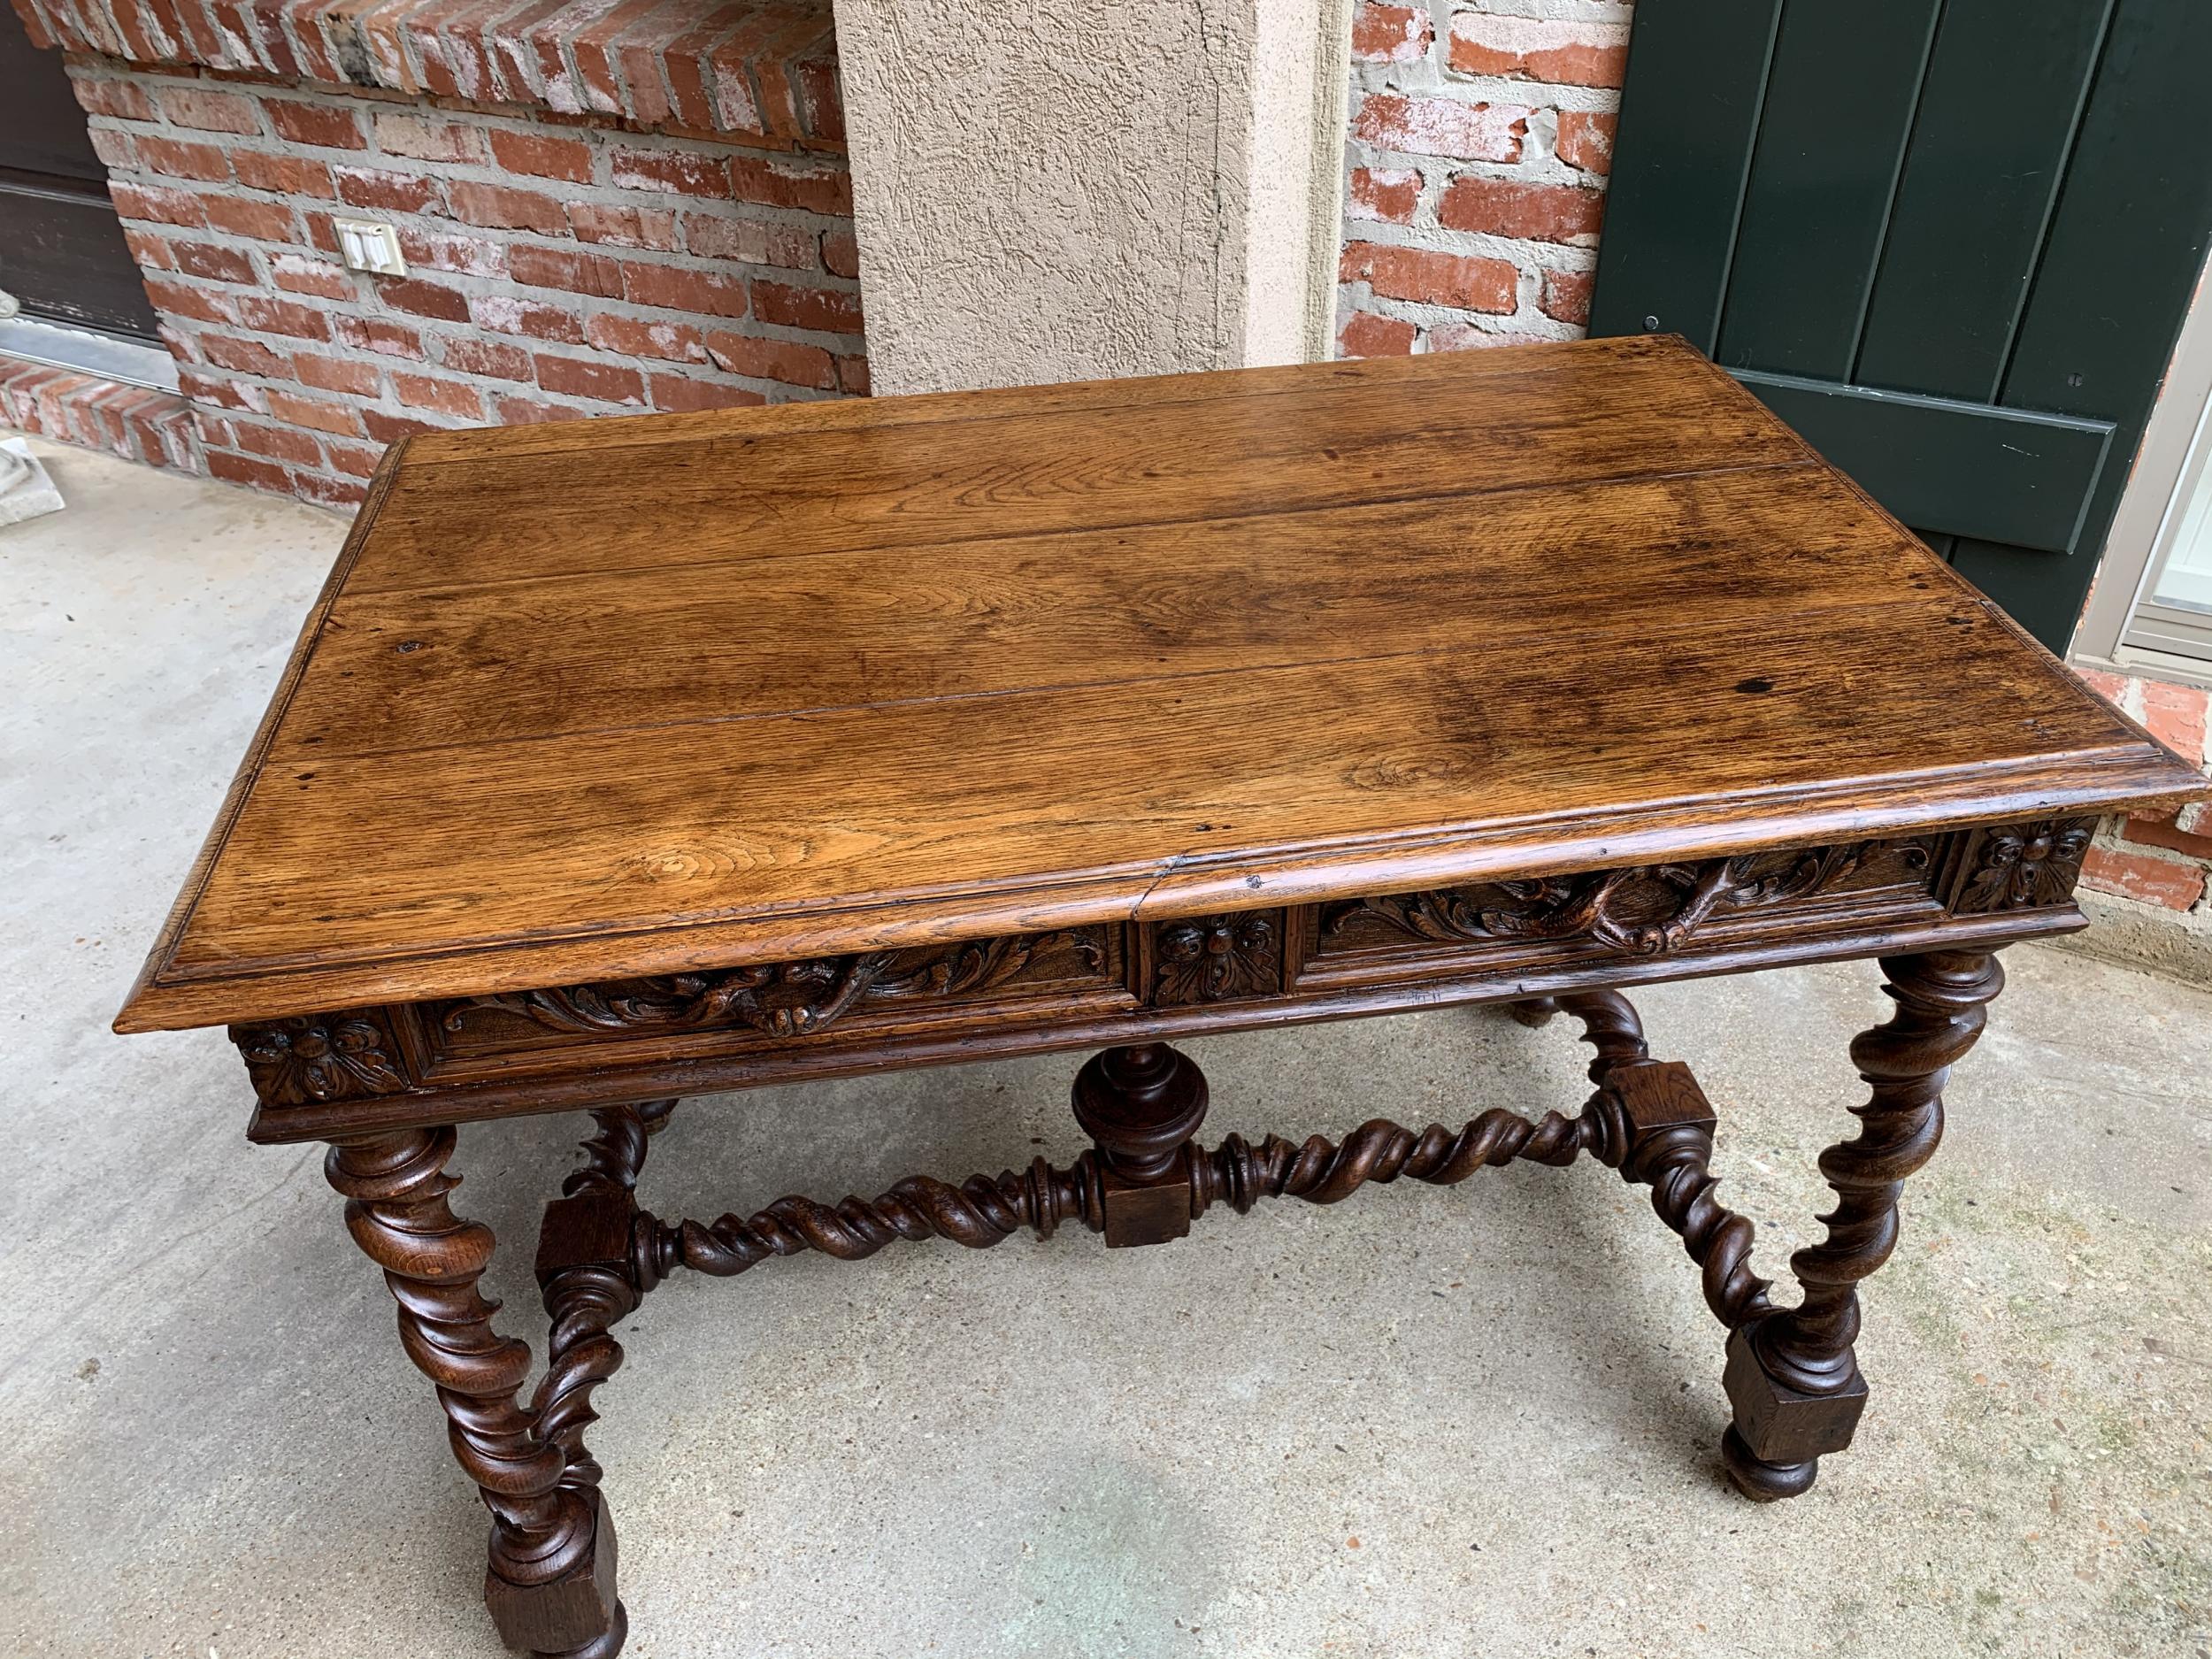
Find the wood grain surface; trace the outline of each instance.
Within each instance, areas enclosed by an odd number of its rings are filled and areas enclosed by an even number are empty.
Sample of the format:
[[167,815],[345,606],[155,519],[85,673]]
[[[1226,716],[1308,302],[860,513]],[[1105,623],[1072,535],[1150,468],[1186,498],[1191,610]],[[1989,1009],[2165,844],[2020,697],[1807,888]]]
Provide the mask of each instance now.
[[1196,914],[2057,811],[2093,812],[2195,793],[2202,780],[2096,698],[1726,378],[1678,342],[1645,337],[1474,354],[421,437],[389,456],[252,752],[118,1028],[174,1027],[988,935],[1110,918]]

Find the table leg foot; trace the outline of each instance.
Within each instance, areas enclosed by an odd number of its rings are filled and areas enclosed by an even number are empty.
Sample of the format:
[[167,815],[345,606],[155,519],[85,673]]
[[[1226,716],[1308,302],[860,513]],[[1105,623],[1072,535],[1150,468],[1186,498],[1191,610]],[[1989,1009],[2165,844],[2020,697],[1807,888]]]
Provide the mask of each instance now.
[[1723,1460],[1738,1490],[1760,1502],[1797,1495],[1814,1484],[1819,1456],[1849,1447],[1867,1399],[1867,1386],[1854,1369],[1837,1387],[1816,1394],[1799,1390],[1777,1379],[1769,1367],[1757,1340],[1761,1327],[1787,1317],[1770,1313],[1758,1323],[1733,1330],[1729,1340],[1724,1384],[1734,1417],[1723,1441]]
[[503,1641],[510,1647],[541,1655],[586,1655],[607,1659],[619,1652],[627,1633],[626,1612],[617,1594],[618,1543],[603,1497],[594,1489],[582,1492],[590,1508],[592,1528],[584,1557],[557,1580],[520,1586],[493,1574],[488,1575],[485,1592],[488,1609]]
[[1773,1502],[1801,1494],[1811,1487],[1817,1475],[1817,1459],[1794,1463],[1770,1463],[1756,1458],[1732,1423],[1724,1434],[1721,1449],[1724,1465],[1733,1486],[1743,1495],[1756,1502]]
[[536,1650],[531,1659],[616,1659],[622,1650],[628,1632],[626,1609],[618,1600],[615,1604],[610,1626],[605,1632],[588,1640],[581,1646],[557,1650]]

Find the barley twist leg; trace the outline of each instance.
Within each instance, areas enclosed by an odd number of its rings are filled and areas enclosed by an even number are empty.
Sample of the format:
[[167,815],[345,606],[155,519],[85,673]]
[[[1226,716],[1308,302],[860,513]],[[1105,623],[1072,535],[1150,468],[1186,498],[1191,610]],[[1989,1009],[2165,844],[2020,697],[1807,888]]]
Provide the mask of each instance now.
[[330,1184],[346,1198],[346,1225],[358,1246],[381,1268],[396,1302],[401,1342],[410,1359],[434,1383],[457,1460],[477,1486],[494,1518],[486,1594],[503,1633],[513,1639],[506,1612],[571,1582],[593,1559],[597,1514],[590,1494],[562,1486],[563,1450],[542,1439],[516,1396],[531,1365],[528,1346],[492,1329],[493,1304],[477,1288],[495,1243],[488,1227],[455,1217],[448,1201],[459,1179],[445,1171],[456,1141],[452,1127],[399,1131],[333,1146],[325,1166]]
[[1763,1501],[1794,1495],[1812,1486],[1820,1455],[1848,1446],[1867,1394],[1853,1347],[1861,1325],[1857,1286],[1890,1257],[1898,1236],[1898,1205],[1903,1182],[1933,1156],[1942,1133],[1941,1091],[1952,1065],[1975,1044],[2004,977],[1994,956],[1980,952],[1942,951],[1881,961],[1896,1010],[1887,1021],[1855,1039],[1851,1053],[1870,1097],[1855,1110],[1859,1133],[1822,1154],[1819,1167],[1838,1196],[1821,1242],[1796,1252],[1791,1264],[1803,1291],[1798,1306],[1755,1319],[1732,1335],[1725,1381],[1736,1415],[1722,1448],[1730,1475],[1746,1494]]
[[[597,1513],[600,1544],[608,1557],[600,1565],[610,1597],[613,1594],[615,1533],[600,1486],[603,1471],[584,1443],[584,1432],[595,1419],[594,1392],[622,1366],[624,1355],[611,1327],[634,1310],[658,1276],[642,1268],[634,1244],[638,1213],[633,1189],[646,1158],[649,1137],[666,1125],[674,1100],[594,1110],[595,1134],[584,1143],[585,1164],[564,1181],[563,1197],[549,1205],[541,1233],[537,1272],[550,1323],[548,1367],[533,1402],[540,1436],[563,1454],[562,1489],[584,1494]],[[559,1633],[582,1637],[566,1647],[539,1640],[537,1659],[613,1659],[626,1640],[627,1609],[615,1599],[600,1628]]]

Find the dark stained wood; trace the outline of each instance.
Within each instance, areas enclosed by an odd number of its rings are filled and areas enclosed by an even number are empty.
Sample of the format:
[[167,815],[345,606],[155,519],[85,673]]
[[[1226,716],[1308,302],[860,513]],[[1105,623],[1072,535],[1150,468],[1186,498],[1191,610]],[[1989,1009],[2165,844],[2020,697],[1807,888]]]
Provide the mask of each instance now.
[[1734,385],[1676,342],[1642,338],[1423,363],[1361,364],[648,421],[592,435],[624,465],[580,466],[577,436],[515,431],[425,439],[387,465],[237,792],[119,1024],[135,1030],[877,950],[1089,923],[1188,917],[1790,843],[2066,808],[2089,813],[2188,792],[2197,779],[2064,673]]
[[496,1309],[477,1289],[495,1242],[489,1228],[456,1217],[448,1199],[459,1179],[445,1172],[456,1137],[448,1130],[411,1132],[335,1144],[326,1161],[327,1179],[347,1200],[345,1221],[357,1245],[383,1269],[398,1307],[402,1346],[435,1386],[450,1424],[453,1455],[477,1485],[494,1519],[488,1568],[488,1602],[511,1645],[566,1649],[603,1633],[612,1617],[612,1536],[599,1542],[603,1508],[588,1487],[563,1484],[565,1458],[560,1445],[539,1439],[535,1415],[515,1398],[531,1367],[527,1345],[495,1333],[490,1320]]
[[1820,1169],[1838,1196],[1821,1242],[1795,1252],[1790,1264],[1804,1292],[1797,1307],[1764,1317],[1738,1332],[1725,1379],[1737,1416],[1722,1445],[1725,1465],[1740,1490],[1757,1500],[1799,1494],[1814,1482],[1819,1455],[1849,1446],[1866,1394],[1854,1346],[1861,1325],[1857,1285],[1886,1262],[1896,1242],[1901,1184],[1933,1156],[1943,1133],[1941,1091],[1951,1066],[1972,1048],[1985,1026],[1987,1006],[2001,989],[2005,977],[1993,955],[1956,950],[1883,959],[1887,991],[1898,1006],[1889,1020],[1855,1039],[1851,1056],[1871,1094],[1857,1112],[1859,1133],[1821,1156]]
[[667,1042],[645,1041],[522,1064],[492,1060],[464,1079],[431,1071],[428,1083],[401,1093],[258,1109],[248,1133],[256,1142],[294,1142],[440,1118],[467,1121],[591,1108],[616,1100],[679,1091],[710,1094],[777,1083],[872,1075],[888,1067],[925,1067],[1422,1010],[1826,961],[1863,958],[1872,954],[1983,948],[2077,932],[2085,921],[2071,904],[2018,915],[1881,926],[1787,946],[1736,944],[1683,957],[1632,958],[1496,975],[1384,980],[1264,1001],[1114,1011],[1072,1010],[1043,1025],[983,1014],[846,1042],[793,1041],[760,1050],[732,1046],[687,1053]]
[[1678,1063],[1647,1062],[1622,1068],[1608,1079],[1618,1102],[1624,1149],[1619,1160],[1623,1179],[1649,1186],[1654,1213],[1682,1239],[1686,1252],[1700,1268],[1707,1305],[1724,1326],[1732,1332],[1770,1312],[1769,1283],[1750,1271],[1755,1229],[1748,1219],[1726,1209],[1715,1196],[1718,1181],[1710,1172],[1717,1115],[1687,1067]]
[[637,1208],[634,1190],[646,1156],[649,1137],[664,1127],[678,1102],[663,1100],[594,1110],[595,1135],[585,1143],[586,1164],[563,1182],[562,1196],[548,1203],[541,1225],[534,1270],[550,1320],[548,1365],[532,1400],[538,1435],[562,1447],[565,1461],[562,1484],[597,1487],[603,1471],[584,1444],[582,1433],[597,1417],[591,1404],[595,1391],[622,1365],[623,1351],[610,1333],[655,1280],[638,1273],[632,1247]]
[[[1557,1007],[1578,1018],[1594,1051],[1589,1074],[1600,1088],[1581,1115],[1532,1120],[1500,1108],[1486,1111],[1455,1133],[1434,1124],[1417,1133],[1384,1118],[1371,1119],[1339,1144],[1317,1134],[1297,1143],[1270,1136],[1256,1148],[1233,1133],[1212,1153],[1189,1141],[1203,1114],[1208,1087],[1194,1062],[1164,1045],[1107,1050],[1079,1073],[1075,1105],[1079,1124],[1101,1142],[1063,1170],[1038,1157],[1025,1172],[972,1176],[956,1187],[925,1176],[908,1179],[872,1202],[848,1196],[833,1206],[788,1195],[748,1218],[727,1214],[711,1224],[643,1219],[639,1258],[657,1279],[681,1267],[731,1278],[771,1257],[818,1251],[843,1260],[864,1259],[896,1240],[949,1239],[972,1248],[991,1248],[1026,1225],[1048,1239],[1062,1221],[1078,1220],[1110,1244],[1157,1244],[1186,1236],[1191,1222],[1218,1202],[1247,1214],[1261,1198],[1291,1196],[1320,1205],[1338,1202],[1366,1185],[1407,1179],[1453,1186],[1481,1169],[1524,1159],[1564,1167],[1586,1150],[1633,1181],[1647,1181],[1669,1161],[1647,1156],[1659,1138],[1683,1127],[1681,1067],[1651,1065],[1635,1012],[1617,993],[1597,991],[1560,996]],[[1125,1195],[1157,1199],[1118,1223],[1114,1182],[1120,1162]],[[1651,1080],[1627,1079],[1647,1069]]]
[[1210,1096],[1202,1071],[1188,1056],[1164,1043],[1111,1048],[1087,1061],[1074,1079],[1071,1104],[1076,1122],[1095,1142],[1094,1186],[1105,1242],[1114,1248],[1156,1244],[1187,1235],[1194,1211],[1186,1148],[1204,1117]]

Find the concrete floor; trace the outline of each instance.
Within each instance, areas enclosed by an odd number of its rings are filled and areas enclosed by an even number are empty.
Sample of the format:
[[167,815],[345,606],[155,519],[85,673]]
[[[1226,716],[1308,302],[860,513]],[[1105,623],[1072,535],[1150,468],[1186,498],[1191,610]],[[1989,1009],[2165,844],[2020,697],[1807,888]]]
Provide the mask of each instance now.
[[[1858,1443],[1793,1504],[1748,1506],[1717,1474],[1721,1343],[1676,1244],[1608,1171],[1513,1168],[1454,1190],[1378,1189],[1330,1213],[1292,1205],[1208,1217],[1189,1244],[1110,1256],[1082,1233],[979,1253],[900,1245],[871,1263],[773,1262],[736,1284],[679,1279],[626,1329],[632,1365],[603,1393],[599,1449],[620,1523],[634,1655],[1091,1659],[1161,1655],[2204,1655],[2212,1646],[2212,995],[2075,956],[2024,947],[1991,1033],[1952,1090],[1950,1141],[1909,1193],[1904,1243],[1870,1294],[1862,1356],[1876,1392]],[[311,1149],[248,1148],[243,1072],[219,1032],[119,1040],[106,1024],[184,872],[343,526],[318,511],[42,445],[71,508],[0,534],[7,1076],[14,1172],[0,1187],[0,1653],[48,1655],[490,1655],[500,1652],[478,1604],[485,1517],[447,1455],[430,1390],[399,1355],[383,1286],[346,1241]],[[646,1174],[655,1209],[709,1216],[796,1189],[829,1196],[923,1170],[955,1176],[1079,1147],[1064,1104],[1070,1056],[687,1103]],[[1879,1014],[1870,969],[1844,966],[1655,989],[1640,998],[1659,1053],[1693,1059],[1721,1109],[1727,1196],[1763,1221],[1767,1272],[1813,1229],[1816,1150],[1847,1126],[1847,1035]],[[1216,1085],[1210,1137],[1567,1104],[1583,1092],[1571,1038],[1461,1010],[1194,1044]],[[526,1241],[579,1129],[559,1118],[463,1133],[464,1208]],[[518,1329],[539,1338],[523,1251],[495,1270]]]

